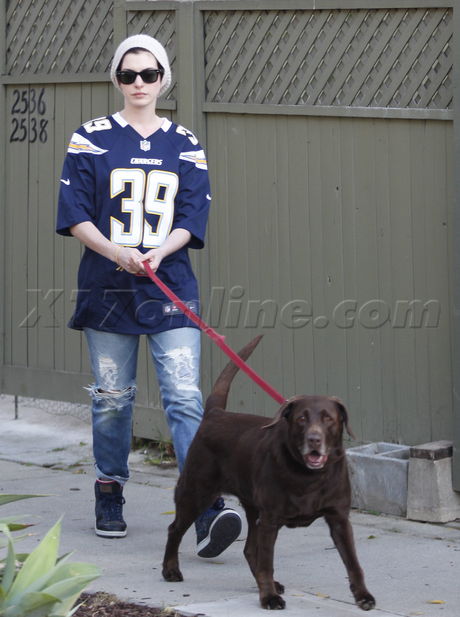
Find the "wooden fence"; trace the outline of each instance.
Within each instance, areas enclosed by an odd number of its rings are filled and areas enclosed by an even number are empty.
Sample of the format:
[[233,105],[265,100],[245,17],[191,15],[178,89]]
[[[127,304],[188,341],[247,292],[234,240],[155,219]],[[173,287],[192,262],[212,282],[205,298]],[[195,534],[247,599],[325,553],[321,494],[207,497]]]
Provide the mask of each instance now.
[[[121,102],[107,75],[114,46],[127,35],[142,32],[156,36],[169,50],[174,84],[160,107],[161,113],[195,131],[207,150],[214,198],[206,249],[193,257],[202,287],[203,316],[236,349],[260,331],[266,336],[251,362],[259,372],[286,396],[307,391],[340,395],[348,405],[354,429],[361,441],[381,440],[411,444],[460,437],[455,425],[458,340],[456,314],[459,264],[455,200],[460,193],[454,165],[456,144],[453,93],[458,81],[454,64],[454,33],[460,32],[457,3],[434,1],[222,1],[3,0],[0,18],[6,37],[2,50],[1,137],[4,153],[1,172],[3,258],[0,305],[3,339],[2,392],[79,402],[87,400],[83,387],[91,381],[85,345],[80,334],[65,327],[73,306],[80,249],[77,241],[54,235],[57,184],[69,136],[82,121],[119,110]],[[141,351],[135,433],[149,438],[166,433],[155,378],[144,346]],[[231,397],[232,408],[272,415],[276,405],[242,376]],[[206,339],[203,343],[203,388],[206,394],[227,358]]]

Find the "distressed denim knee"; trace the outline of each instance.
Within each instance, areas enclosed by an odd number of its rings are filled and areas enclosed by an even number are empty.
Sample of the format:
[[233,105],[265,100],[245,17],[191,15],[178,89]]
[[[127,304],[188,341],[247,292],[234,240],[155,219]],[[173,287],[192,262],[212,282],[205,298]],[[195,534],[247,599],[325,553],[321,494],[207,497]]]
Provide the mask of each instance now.
[[181,328],[149,337],[152,356],[156,367],[162,401],[173,442],[179,468],[182,471],[188,449],[199,426],[203,415],[202,395],[199,387],[200,371],[200,332],[193,328]]
[[99,479],[114,480],[122,485],[129,479],[128,459],[132,437],[132,413],[136,391],[136,386],[129,386],[123,390],[106,392],[93,385],[89,390],[93,401],[92,410],[93,442],[93,450],[95,461],[96,474]]
[[123,485],[129,477],[128,464],[128,457],[131,444],[133,407],[136,391],[136,374],[139,336],[104,332],[85,328],[85,333],[88,344],[95,384],[89,388],[93,403],[92,407],[93,417],[93,447],[96,472],[98,479],[114,480]]

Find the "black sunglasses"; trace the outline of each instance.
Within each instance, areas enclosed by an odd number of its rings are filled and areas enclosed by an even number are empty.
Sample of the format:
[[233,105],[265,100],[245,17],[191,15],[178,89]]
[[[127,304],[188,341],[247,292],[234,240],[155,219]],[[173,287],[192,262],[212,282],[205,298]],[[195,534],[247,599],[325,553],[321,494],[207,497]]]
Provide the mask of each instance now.
[[157,80],[159,75],[163,76],[164,72],[162,69],[145,69],[139,72],[128,70],[122,70],[116,71],[116,75],[118,80],[123,84],[128,85],[134,83],[138,75],[140,76],[144,83],[149,83],[147,84],[155,83]]

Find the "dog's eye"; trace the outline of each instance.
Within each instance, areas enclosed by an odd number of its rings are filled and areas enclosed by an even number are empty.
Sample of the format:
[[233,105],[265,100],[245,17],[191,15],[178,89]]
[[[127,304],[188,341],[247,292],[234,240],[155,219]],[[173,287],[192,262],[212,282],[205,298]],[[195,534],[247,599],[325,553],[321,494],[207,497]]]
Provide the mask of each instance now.
[[322,413],[322,419],[325,424],[328,425],[334,422],[334,419],[330,416],[328,412],[324,411]]
[[298,422],[296,423],[302,424],[302,425],[306,423],[306,419],[305,416],[302,415],[298,417],[296,421]]

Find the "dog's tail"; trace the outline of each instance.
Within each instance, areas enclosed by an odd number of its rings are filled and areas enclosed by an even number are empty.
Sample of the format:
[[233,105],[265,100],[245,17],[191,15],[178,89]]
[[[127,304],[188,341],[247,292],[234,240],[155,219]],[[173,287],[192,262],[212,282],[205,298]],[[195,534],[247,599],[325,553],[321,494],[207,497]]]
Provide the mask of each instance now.
[[[231,360],[223,370],[215,382],[212,392],[207,399],[205,407],[205,412],[217,407],[223,409],[225,409],[230,386],[239,369]],[[263,335],[259,335],[242,348],[237,354],[244,360],[247,360],[260,341]]]

